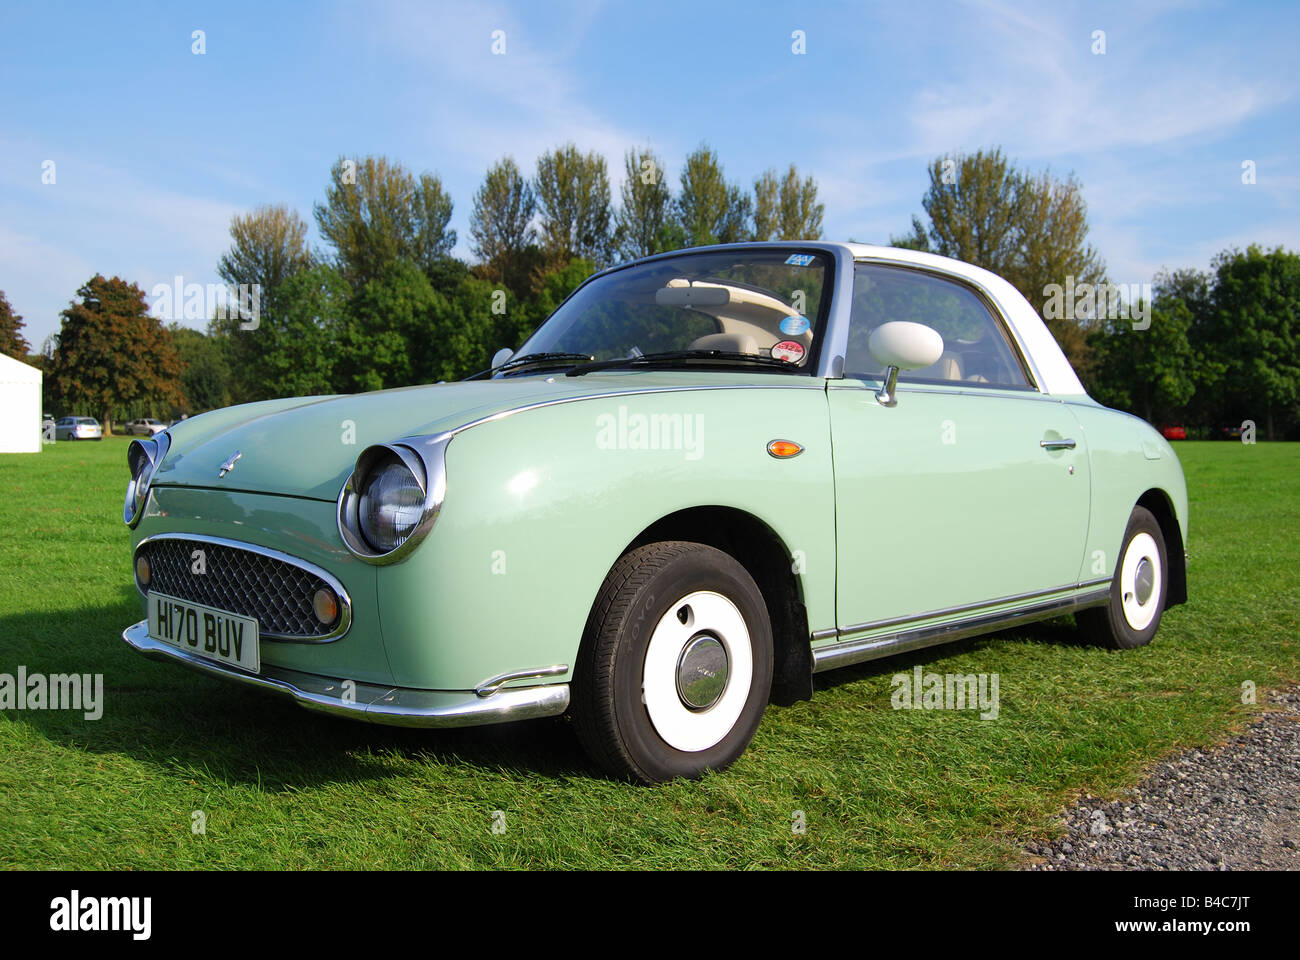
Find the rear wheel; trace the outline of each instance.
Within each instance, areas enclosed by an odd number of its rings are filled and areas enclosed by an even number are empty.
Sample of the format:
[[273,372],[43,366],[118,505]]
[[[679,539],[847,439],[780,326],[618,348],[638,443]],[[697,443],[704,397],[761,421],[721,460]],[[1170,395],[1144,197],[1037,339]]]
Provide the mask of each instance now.
[[616,776],[650,784],[724,768],[736,760],[752,740],[769,698],[773,666],[773,641],[763,596],[745,568],[728,554],[703,544],[674,541],[648,545],[629,552],[611,569],[589,618],[574,678],[574,719],[579,738],[594,760]]
[[1167,597],[1168,568],[1165,542],[1158,522],[1150,511],[1138,505],[1131,513],[1122,543],[1119,564],[1112,582],[1110,596],[1105,606],[1080,612],[1075,619],[1092,642],[1119,649],[1131,649],[1148,644],[1159,627]]

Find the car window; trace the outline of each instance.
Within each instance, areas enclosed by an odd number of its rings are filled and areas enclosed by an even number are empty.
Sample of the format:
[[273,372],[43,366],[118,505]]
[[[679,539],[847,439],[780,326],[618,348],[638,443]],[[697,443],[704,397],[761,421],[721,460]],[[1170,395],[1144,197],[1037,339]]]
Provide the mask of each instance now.
[[518,351],[520,355],[538,352],[577,352],[602,360],[670,351],[700,350],[787,360],[795,373],[813,371],[816,347],[829,303],[830,257],[823,252],[804,252],[789,248],[707,250],[642,262],[598,276],[575,292]]
[[867,346],[871,332],[887,321],[917,322],[935,329],[944,339],[944,351],[939,361],[930,367],[901,373],[900,381],[1028,388],[1029,382],[1022,365],[1004,331],[980,297],[965,285],[914,269],[873,264],[856,265],[852,309],[844,371],[846,376],[880,377],[884,367],[872,357]]

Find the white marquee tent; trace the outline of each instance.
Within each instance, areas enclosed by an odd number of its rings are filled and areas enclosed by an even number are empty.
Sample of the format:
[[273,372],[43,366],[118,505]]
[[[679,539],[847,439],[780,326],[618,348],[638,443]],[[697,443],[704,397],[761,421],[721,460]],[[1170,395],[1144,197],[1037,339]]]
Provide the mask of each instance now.
[[42,448],[41,424],[42,372],[36,368],[0,353],[0,453],[17,453],[40,452]]

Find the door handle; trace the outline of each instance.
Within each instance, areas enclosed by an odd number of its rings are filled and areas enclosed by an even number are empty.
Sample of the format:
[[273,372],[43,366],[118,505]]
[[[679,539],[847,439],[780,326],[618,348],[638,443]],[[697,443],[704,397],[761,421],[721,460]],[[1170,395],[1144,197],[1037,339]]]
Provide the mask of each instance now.
[[1075,439],[1063,439],[1061,440],[1040,440],[1040,447],[1046,450],[1051,450],[1074,449],[1076,445]]

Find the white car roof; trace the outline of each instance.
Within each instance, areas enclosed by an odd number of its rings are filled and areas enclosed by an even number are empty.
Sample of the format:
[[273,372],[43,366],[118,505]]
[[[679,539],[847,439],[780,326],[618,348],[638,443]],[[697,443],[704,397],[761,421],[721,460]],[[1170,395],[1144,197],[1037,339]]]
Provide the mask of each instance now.
[[1085,390],[1068,360],[1036,310],[1014,286],[992,272],[965,262],[932,254],[907,249],[858,243],[845,243],[840,245],[848,249],[856,260],[886,261],[923,267],[960,277],[982,289],[998,306],[1024,349],[1045,393],[1057,395],[1085,395]]

